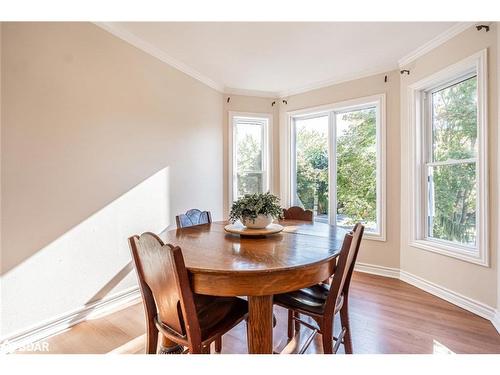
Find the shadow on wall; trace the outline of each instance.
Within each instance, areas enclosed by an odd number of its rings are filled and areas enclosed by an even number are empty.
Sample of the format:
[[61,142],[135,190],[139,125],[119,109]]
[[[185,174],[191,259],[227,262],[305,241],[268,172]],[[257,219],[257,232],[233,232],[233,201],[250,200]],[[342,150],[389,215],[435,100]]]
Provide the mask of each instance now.
[[136,285],[127,238],[132,235],[142,233],[146,231],[161,232],[169,225],[170,207],[169,166],[153,175],[33,255],[1,276],[2,313],[0,337],[4,338],[37,326],[73,311],[78,310],[109,295],[125,290]]

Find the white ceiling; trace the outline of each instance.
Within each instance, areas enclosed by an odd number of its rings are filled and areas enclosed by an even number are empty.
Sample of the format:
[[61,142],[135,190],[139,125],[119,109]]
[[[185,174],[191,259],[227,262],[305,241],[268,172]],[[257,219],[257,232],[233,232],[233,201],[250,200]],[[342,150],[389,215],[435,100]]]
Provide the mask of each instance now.
[[325,22],[321,23],[301,22],[234,22],[228,23],[212,22],[120,22],[99,24],[103,27],[197,78],[225,92],[259,92],[263,95],[280,96],[366,75],[378,73],[398,68],[398,61],[433,40],[438,40],[459,25],[452,22]]

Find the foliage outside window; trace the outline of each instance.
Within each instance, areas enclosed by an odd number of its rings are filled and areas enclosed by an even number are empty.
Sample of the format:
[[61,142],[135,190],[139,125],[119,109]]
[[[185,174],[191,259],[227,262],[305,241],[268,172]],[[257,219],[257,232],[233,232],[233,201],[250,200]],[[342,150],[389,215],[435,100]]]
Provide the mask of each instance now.
[[337,224],[345,226],[352,226],[357,222],[364,222],[367,231],[375,231],[377,224],[377,158],[376,135],[376,107],[363,109],[337,114],[337,144],[336,148],[337,158]]
[[312,210],[317,220],[327,221],[329,208],[329,191],[328,189],[329,181],[328,138],[328,115],[315,118],[302,120],[298,119],[295,123],[296,133],[296,189],[295,204],[309,210]]

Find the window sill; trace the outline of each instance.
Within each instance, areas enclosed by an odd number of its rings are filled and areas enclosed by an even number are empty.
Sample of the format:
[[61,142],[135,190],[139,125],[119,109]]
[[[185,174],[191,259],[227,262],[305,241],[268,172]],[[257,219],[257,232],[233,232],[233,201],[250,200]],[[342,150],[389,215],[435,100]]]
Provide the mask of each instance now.
[[414,240],[409,243],[410,246],[414,247],[439,254],[482,266],[489,267],[489,263],[486,256],[484,251],[474,250],[471,251],[459,246],[456,246],[438,243],[433,241],[425,240]]

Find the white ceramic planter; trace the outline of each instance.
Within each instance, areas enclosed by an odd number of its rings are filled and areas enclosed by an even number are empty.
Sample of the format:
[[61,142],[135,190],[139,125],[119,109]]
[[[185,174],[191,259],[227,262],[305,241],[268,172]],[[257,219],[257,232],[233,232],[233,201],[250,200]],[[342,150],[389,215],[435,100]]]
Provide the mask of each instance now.
[[272,223],[273,219],[272,216],[259,214],[255,220],[254,222],[252,219],[247,219],[242,221],[242,224],[248,228],[255,229],[260,229],[265,228]]

